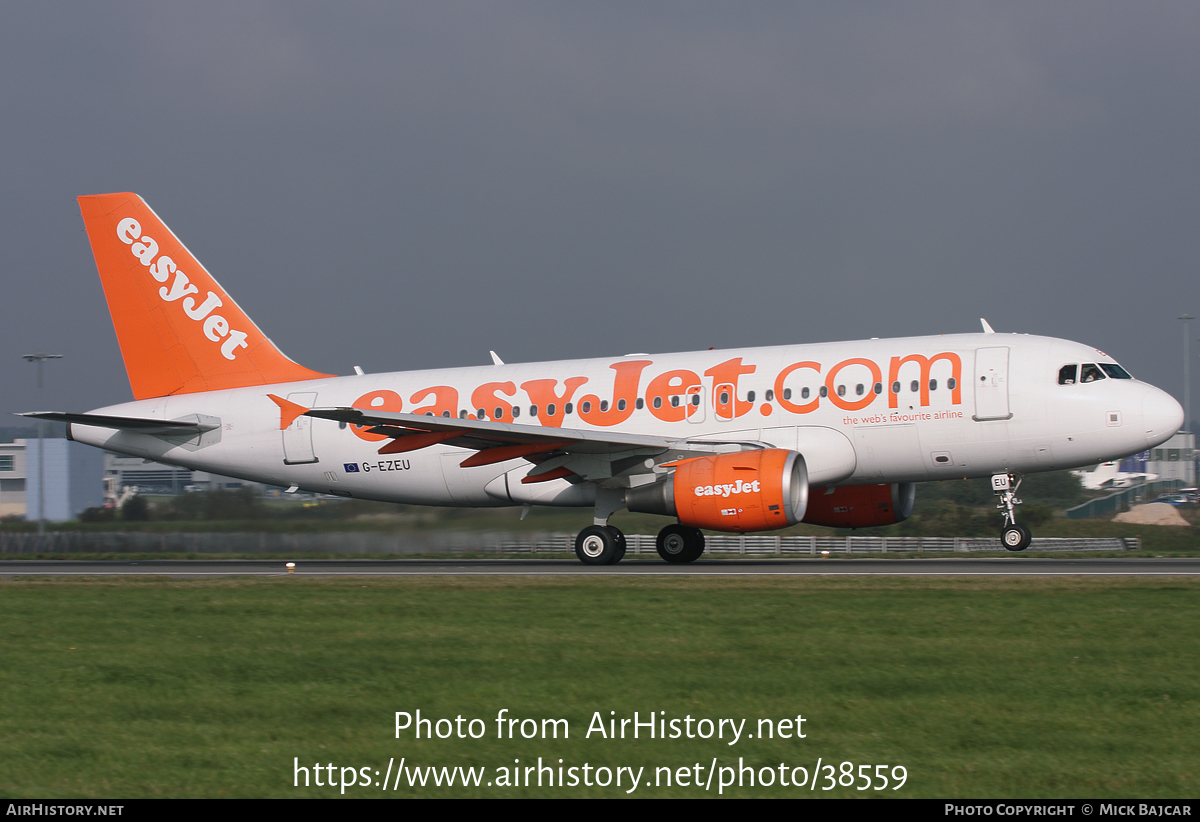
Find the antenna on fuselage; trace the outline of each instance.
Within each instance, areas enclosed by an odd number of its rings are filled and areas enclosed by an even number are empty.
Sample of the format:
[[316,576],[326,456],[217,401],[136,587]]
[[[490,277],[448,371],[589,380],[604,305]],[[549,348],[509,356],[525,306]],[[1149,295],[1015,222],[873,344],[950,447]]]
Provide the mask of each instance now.
[[980,320],[984,333],[988,334],[992,334],[996,333],[985,318],[980,318]]
[[498,366],[504,365],[504,363],[495,351],[488,351],[491,357],[494,364]]

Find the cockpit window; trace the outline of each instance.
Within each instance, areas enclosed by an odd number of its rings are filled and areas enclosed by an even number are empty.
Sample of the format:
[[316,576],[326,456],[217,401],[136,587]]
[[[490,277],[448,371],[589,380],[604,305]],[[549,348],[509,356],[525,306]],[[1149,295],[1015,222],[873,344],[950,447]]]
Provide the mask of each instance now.
[[1114,363],[1100,363],[1099,365],[1108,376],[1115,379],[1133,379],[1131,375],[1122,367]]
[[1072,385],[1076,383],[1078,364],[1070,364],[1060,368],[1058,376],[1058,385]]
[[1086,363],[1081,366],[1081,377],[1080,381],[1083,383],[1088,383],[1100,380],[1105,379],[1105,375],[1096,364]]

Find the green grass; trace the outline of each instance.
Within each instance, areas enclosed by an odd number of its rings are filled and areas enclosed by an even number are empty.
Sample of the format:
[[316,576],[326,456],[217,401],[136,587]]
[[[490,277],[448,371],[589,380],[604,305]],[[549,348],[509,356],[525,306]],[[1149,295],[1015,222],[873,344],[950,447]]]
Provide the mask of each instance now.
[[[496,767],[565,759],[565,765],[646,766],[644,782],[656,766],[733,765],[812,767],[816,761],[906,767],[910,778],[896,796],[973,797],[1194,797],[1200,754],[1200,620],[1197,609],[1200,582],[1189,578],[918,579],[494,578],[284,579],[0,581],[0,795],[8,797],[331,796],[337,788],[293,788],[293,761],[386,769],[390,757],[421,765],[484,766],[494,781]],[[804,740],[608,740],[583,737],[594,711],[740,719],[806,717]],[[395,739],[393,712],[421,709],[423,716],[488,720],[485,739]],[[404,788],[387,796],[621,796],[626,788]],[[496,740],[494,718],[502,707],[518,718],[567,718],[569,740]],[[743,787],[725,795],[810,796],[805,789]],[[703,796],[701,789],[642,787],[634,796]],[[385,796],[373,787],[348,789],[347,795]],[[841,787],[822,795],[864,795]]]

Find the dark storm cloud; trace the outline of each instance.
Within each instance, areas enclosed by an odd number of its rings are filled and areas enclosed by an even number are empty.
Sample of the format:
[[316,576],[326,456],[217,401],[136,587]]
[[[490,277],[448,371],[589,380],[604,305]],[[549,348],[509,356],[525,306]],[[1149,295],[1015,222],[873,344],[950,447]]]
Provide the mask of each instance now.
[[0,13],[0,144],[3,148],[4,323],[0,328],[0,378],[7,411],[35,406],[33,369],[18,358],[41,344],[68,358],[48,365],[48,406],[77,410],[126,399],[129,391],[74,199],[79,194],[132,189],[142,195],[286,353],[308,366],[339,373],[475,364],[493,347],[510,361],[975,330],[984,315],[999,329],[1062,336],[1101,346],[1144,378],[1179,393],[1182,353],[1178,313],[1195,309],[1200,9],[1191,4],[483,4],[124,3],[13,6]]

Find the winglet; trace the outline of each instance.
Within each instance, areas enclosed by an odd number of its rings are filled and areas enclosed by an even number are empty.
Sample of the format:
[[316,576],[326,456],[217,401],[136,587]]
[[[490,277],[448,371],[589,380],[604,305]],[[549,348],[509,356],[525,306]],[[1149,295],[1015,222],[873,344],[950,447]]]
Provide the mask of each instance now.
[[280,430],[284,430],[288,428],[296,418],[310,410],[306,407],[277,396],[272,394],[267,395],[281,410]]
[[986,319],[980,317],[980,322],[981,322],[984,333],[990,334],[994,334],[995,332]]

